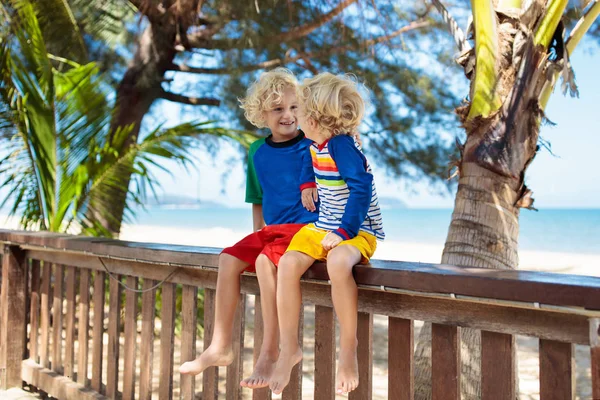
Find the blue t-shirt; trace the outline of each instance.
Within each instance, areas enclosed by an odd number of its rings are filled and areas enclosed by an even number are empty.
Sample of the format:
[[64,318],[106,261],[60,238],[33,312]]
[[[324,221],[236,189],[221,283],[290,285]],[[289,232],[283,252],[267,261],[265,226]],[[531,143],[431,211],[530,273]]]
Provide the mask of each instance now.
[[301,190],[306,187],[316,187],[310,152],[309,148],[312,142],[304,137],[301,131],[297,137],[284,142],[273,142],[272,136],[258,140],[252,144],[249,151],[246,193],[246,203],[263,204],[263,217],[267,225],[299,223],[309,223],[317,220],[318,212],[311,212],[302,207],[301,196]]

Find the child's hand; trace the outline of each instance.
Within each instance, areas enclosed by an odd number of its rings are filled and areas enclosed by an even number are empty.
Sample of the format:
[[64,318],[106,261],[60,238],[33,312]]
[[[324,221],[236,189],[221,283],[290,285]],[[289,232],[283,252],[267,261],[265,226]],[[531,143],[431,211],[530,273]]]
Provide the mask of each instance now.
[[307,188],[301,191],[301,198],[302,204],[307,210],[312,212],[316,211],[316,207],[315,205],[318,201],[318,193],[316,188]]
[[361,148],[363,144],[361,137],[360,132],[356,131],[352,132],[350,134],[353,138],[359,145]]
[[334,248],[342,242],[343,240],[340,236],[332,232],[329,232],[323,239],[321,243],[322,247],[323,246],[324,250],[328,251]]

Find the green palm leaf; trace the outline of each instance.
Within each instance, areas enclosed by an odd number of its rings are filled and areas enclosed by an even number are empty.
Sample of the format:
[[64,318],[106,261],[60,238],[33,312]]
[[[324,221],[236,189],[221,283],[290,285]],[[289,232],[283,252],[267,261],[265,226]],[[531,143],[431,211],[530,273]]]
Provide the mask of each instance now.
[[472,0],[473,13],[475,30],[475,48],[476,60],[475,75],[472,87],[472,97],[468,120],[478,116],[487,117],[501,106],[500,100],[496,92],[497,74],[496,67],[498,56],[498,48],[496,22],[496,18],[491,0]]

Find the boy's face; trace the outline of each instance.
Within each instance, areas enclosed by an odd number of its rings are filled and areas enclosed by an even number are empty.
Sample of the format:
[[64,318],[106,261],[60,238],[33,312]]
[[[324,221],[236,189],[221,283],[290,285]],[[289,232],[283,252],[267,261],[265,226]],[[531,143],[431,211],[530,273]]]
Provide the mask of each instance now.
[[316,122],[312,119],[307,116],[304,110],[300,104],[297,114],[300,127],[305,134],[306,137],[311,140],[320,144],[321,139],[318,133],[318,128]]
[[271,109],[264,111],[264,115],[266,123],[272,134],[274,142],[290,140],[298,134],[297,128],[298,124],[296,113],[298,106],[296,98],[296,94],[294,88],[285,89],[280,103],[272,104]]

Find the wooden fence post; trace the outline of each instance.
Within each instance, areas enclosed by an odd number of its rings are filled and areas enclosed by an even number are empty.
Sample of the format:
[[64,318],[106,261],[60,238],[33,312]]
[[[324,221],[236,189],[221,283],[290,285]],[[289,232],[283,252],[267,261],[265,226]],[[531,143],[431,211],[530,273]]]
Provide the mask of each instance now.
[[21,387],[21,367],[24,353],[26,320],[26,270],[27,266],[23,251],[17,246],[4,245],[2,261],[2,283],[1,294],[2,298],[0,312],[1,316],[0,331],[0,389],[6,390],[11,387]]

